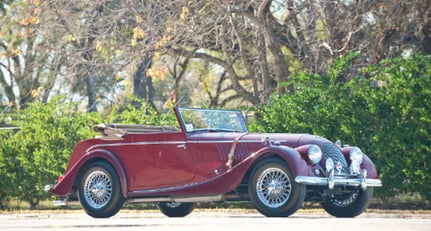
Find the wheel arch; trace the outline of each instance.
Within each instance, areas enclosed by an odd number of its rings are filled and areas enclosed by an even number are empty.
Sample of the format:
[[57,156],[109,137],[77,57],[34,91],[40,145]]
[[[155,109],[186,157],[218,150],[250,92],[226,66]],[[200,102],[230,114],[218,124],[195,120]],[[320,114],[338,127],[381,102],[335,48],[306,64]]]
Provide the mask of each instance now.
[[311,171],[310,167],[307,163],[302,157],[299,152],[292,148],[285,146],[276,146],[274,147],[268,147],[263,149],[256,153],[258,156],[253,162],[248,169],[243,179],[243,183],[247,183],[249,179],[251,174],[256,167],[260,162],[264,160],[273,158],[278,159],[286,163],[289,168],[294,176],[303,175],[309,175]]
[[284,150],[273,150],[273,152],[266,153],[254,163],[248,178],[247,190],[250,200],[259,212],[268,217],[287,217],[294,213],[301,207],[306,195],[306,186],[302,184],[296,183],[294,179],[297,173],[301,174],[301,164],[297,163],[304,163],[299,154],[295,151],[289,148]]
[[85,169],[91,164],[98,162],[105,162],[109,164],[113,167],[117,174],[119,178],[121,190],[121,193],[124,198],[127,198],[127,178],[122,164],[120,160],[111,152],[107,150],[94,150],[83,157],[78,163],[80,163],[76,171],[75,179],[72,186],[72,190],[77,188]]

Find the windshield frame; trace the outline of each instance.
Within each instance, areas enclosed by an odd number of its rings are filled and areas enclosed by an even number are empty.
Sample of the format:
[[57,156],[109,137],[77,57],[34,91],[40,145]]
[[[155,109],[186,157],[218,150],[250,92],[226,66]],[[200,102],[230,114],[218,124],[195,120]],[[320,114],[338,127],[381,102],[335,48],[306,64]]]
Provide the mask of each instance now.
[[243,133],[248,132],[247,126],[244,118],[242,114],[239,110],[227,110],[213,109],[191,108],[176,108],[178,113],[179,119],[183,129],[186,133],[207,132],[239,132]]

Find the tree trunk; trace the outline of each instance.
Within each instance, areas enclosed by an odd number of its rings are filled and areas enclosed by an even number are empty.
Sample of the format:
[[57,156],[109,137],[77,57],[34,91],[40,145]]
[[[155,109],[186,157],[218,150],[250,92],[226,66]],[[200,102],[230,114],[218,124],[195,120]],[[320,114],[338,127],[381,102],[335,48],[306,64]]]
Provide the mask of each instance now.
[[[134,82],[133,80],[134,85],[133,94],[134,96],[147,102],[155,109],[156,109],[154,103],[154,87],[152,81],[152,77],[151,77],[147,75],[147,70],[151,67],[152,63],[152,57],[146,57],[139,66],[137,71],[134,77]],[[133,102],[133,103],[137,109],[138,108],[142,105],[138,102]]]
[[429,18],[426,24],[423,26],[422,31],[422,32],[424,36],[422,42],[422,50],[424,54],[430,55],[431,53],[431,14],[430,12]]
[[88,74],[85,78],[85,82],[87,86],[87,90],[88,106],[87,111],[89,112],[93,112],[97,111],[96,93],[96,89],[94,81],[90,75],[90,73],[88,73]]

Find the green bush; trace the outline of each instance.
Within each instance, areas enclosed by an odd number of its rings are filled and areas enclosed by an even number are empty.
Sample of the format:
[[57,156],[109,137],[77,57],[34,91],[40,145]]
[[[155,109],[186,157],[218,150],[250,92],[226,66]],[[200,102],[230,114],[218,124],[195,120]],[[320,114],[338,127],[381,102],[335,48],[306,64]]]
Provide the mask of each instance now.
[[111,109],[108,115],[104,117],[104,123],[114,123],[133,124],[154,125],[167,126],[171,126],[178,127],[178,122],[172,109],[166,113],[159,113],[149,104],[141,100],[134,98],[132,102],[138,102],[139,108],[135,107],[136,103],[130,103],[126,105],[121,110],[120,107],[115,107]]
[[382,189],[377,190],[377,194],[383,198],[405,193],[419,193],[424,199],[431,199],[430,174],[431,152],[431,58],[423,56],[415,56],[411,58],[398,58],[384,61],[376,65],[359,70],[357,78],[347,82],[336,82],[349,62],[355,58],[354,54],[337,60],[326,76],[304,73],[292,77],[292,82],[295,87],[295,93],[278,96],[274,95],[267,104],[258,108],[256,122],[250,126],[250,129],[257,131],[310,133],[320,135],[334,141],[339,139],[349,144],[359,146],[375,163],[384,185]]
[[0,186],[0,191],[9,198],[13,197],[30,204],[30,208],[34,208],[38,204],[40,200],[50,197],[44,190],[44,185],[48,183],[52,183],[56,180],[57,176],[63,173],[70,154],[76,142],[93,134],[90,128],[94,121],[94,114],[83,114],[76,112],[70,107],[63,104],[58,104],[61,98],[57,98],[46,104],[38,103],[32,104],[24,109],[9,114],[12,123],[21,129],[14,134],[9,132],[0,134],[2,141],[0,148],[0,158],[4,159],[2,168],[2,182],[8,183]]
[[431,170],[430,166],[431,162],[431,88],[431,58],[422,56],[416,56],[410,59],[398,59],[388,60],[364,70],[364,76],[370,76],[373,83],[377,83],[377,89],[374,89],[367,94],[363,93],[369,107],[369,118],[373,118],[375,126],[370,142],[380,169],[382,178],[386,186],[387,194],[392,195],[399,193],[412,193],[417,192],[426,199],[431,199],[431,187],[430,182]]

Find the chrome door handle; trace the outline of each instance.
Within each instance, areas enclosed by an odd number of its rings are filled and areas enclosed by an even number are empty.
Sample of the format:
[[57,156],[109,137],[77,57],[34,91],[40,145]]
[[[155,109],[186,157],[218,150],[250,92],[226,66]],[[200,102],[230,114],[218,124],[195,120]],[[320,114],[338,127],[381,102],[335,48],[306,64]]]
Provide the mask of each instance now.
[[184,143],[185,144],[181,144],[177,145],[177,148],[181,148],[186,149],[186,144]]

